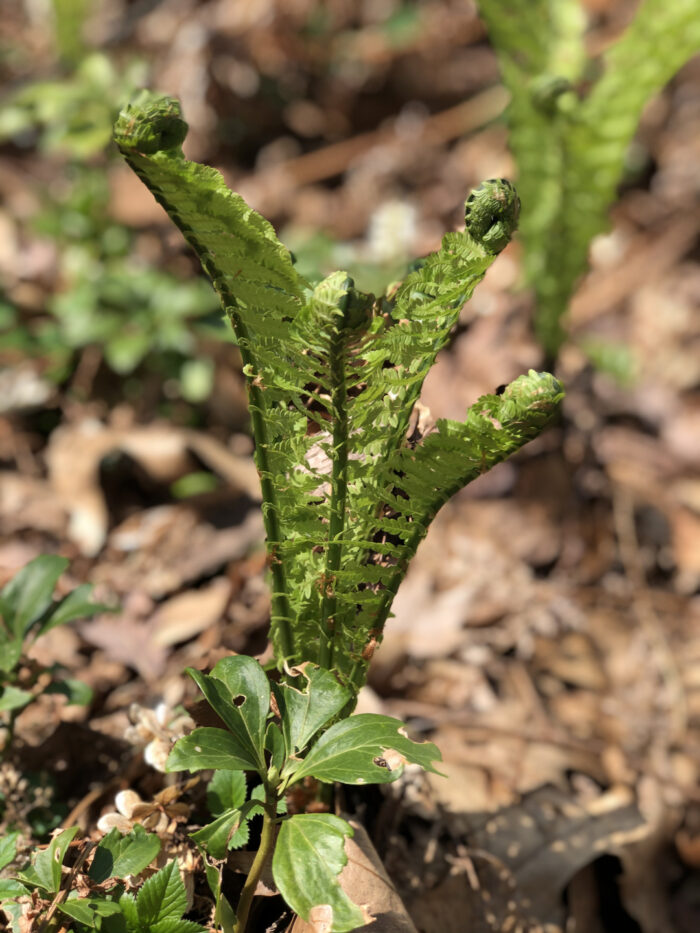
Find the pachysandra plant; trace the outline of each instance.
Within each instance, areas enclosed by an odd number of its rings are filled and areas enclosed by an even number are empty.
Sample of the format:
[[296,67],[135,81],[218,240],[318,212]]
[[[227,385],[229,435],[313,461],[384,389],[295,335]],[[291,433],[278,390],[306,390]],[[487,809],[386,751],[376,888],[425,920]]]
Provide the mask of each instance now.
[[[257,467],[260,473],[271,585],[271,633],[280,679],[274,684],[255,660],[240,656],[222,659],[209,675],[189,670],[223,727],[201,727],[176,743],[168,761],[170,771],[212,769],[223,773],[217,784],[227,787],[232,773],[249,772],[258,783],[255,793],[241,804],[241,787],[232,785],[213,822],[194,835],[206,858],[221,928],[244,933],[259,874],[270,857],[276,884],[290,906],[306,920],[318,905],[329,907],[333,931],[348,931],[369,920],[368,913],[349,899],[338,882],[350,825],[329,813],[283,814],[279,805],[291,786],[310,777],[322,782],[381,783],[397,779],[407,761],[431,770],[440,756],[435,745],[410,741],[398,719],[366,714],[350,716],[400,583],[433,517],[450,496],[540,433],[555,413],[564,393],[554,376],[533,371],[515,380],[500,394],[482,396],[470,409],[464,422],[439,420],[433,429],[408,435],[409,419],[427,373],[449,338],[461,308],[517,226],[520,203],[510,182],[491,179],[471,194],[466,205],[466,231],[446,234],[439,250],[418,262],[402,283],[380,298],[359,291],[346,273],[336,272],[314,287],[303,278],[269,223],[226,187],[220,172],[185,159],[181,149],[187,130],[177,101],[145,91],[119,115],[114,137],[126,161],[161,203],[199,257],[232,324],[246,376]],[[246,819],[263,811],[261,843],[234,913],[220,889],[217,860],[240,841]]]
[[604,52],[597,63],[590,60],[585,49],[586,14],[581,0],[479,0],[478,6],[499,60],[503,79],[512,97],[508,110],[509,142],[518,166],[518,187],[524,203],[521,226],[526,276],[536,294],[536,330],[545,349],[554,357],[565,337],[564,320],[572,290],[585,269],[590,241],[607,227],[607,211],[623,172],[626,155],[644,106],[700,47],[700,0],[644,0],[624,34]]

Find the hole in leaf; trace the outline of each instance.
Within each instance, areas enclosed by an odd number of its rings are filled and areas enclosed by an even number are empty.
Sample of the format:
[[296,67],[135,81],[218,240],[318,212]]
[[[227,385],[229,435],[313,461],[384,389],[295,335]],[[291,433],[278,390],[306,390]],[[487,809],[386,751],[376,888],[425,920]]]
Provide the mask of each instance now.
[[245,703],[246,699],[245,695],[237,695],[233,700],[234,705],[239,709]]

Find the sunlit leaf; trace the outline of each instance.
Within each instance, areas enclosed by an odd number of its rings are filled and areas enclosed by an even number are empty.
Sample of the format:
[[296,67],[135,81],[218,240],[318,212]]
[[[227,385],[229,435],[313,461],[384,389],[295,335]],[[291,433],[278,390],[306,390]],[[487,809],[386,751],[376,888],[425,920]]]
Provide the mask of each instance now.
[[404,724],[399,720],[375,714],[368,713],[354,716],[337,723],[328,730],[311,749],[294,775],[295,782],[309,775],[328,782],[337,781],[350,784],[377,783],[388,783],[399,777],[406,762],[417,763],[430,772],[438,773],[431,763],[442,758],[437,746],[429,742],[417,743],[406,737]]
[[332,912],[332,930],[336,933],[345,933],[363,925],[368,919],[358,905],[354,904],[341,888],[338,876],[348,859],[344,849],[345,838],[353,835],[353,830],[345,821],[331,814],[303,814],[293,816],[282,824],[273,856],[272,869],[275,882],[286,902],[307,922],[313,908],[327,904]]

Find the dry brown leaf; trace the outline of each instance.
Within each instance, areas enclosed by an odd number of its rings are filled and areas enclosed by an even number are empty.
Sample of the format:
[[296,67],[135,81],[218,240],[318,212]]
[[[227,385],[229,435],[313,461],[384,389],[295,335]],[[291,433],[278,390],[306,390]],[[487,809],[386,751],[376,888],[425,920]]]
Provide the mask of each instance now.
[[644,820],[637,808],[632,791],[626,788],[615,788],[586,803],[576,802],[571,795],[548,784],[529,794],[518,803],[497,813],[468,816],[467,838],[470,847],[486,851],[501,862],[512,873],[516,883],[518,898],[528,914],[541,923],[563,924],[562,892],[576,872],[586,865],[607,853],[619,854],[644,828]]
[[67,522],[66,506],[58,500],[55,492],[45,480],[4,470],[0,475],[0,531],[5,534],[13,534],[21,530],[30,529],[48,533],[62,538],[65,533]]
[[157,646],[170,646],[188,640],[208,628],[222,618],[231,593],[231,583],[226,579],[221,577],[212,581],[209,585],[177,595],[160,606],[151,620],[152,638]]
[[153,638],[153,629],[150,623],[129,616],[102,616],[82,626],[81,633],[87,642],[103,649],[109,659],[118,661],[126,666],[134,669],[148,682],[153,682],[165,671],[167,652],[165,647],[156,643]]
[[94,419],[87,419],[73,425],[65,425],[55,430],[51,436],[46,454],[50,482],[56,497],[69,513],[68,535],[87,556],[95,556],[105,543],[109,523],[109,512],[99,480],[100,464],[109,453],[125,452],[157,482],[170,483],[197,467],[192,452],[237,491],[255,500],[260,498],[259,485],[252,458],[238,456],[213,439],[193,431],[181,429],[165,424],[119,427],[107,426]]
[[161,599],[188,584],[210,575],[229,562],[245,557],[251,549],[262,544],[264,534],[261,510],[247,502],[234,503],[235,508],[228,508],[216,500],[211,511],[185,504],[158,507],[138,513],[116,528],[109,537],[109,544],[128,553],[128,559],[120,563],[105,561],[96,567],[93,578],[95,582],[104,582],[119,593],[142,592],[154,599]]

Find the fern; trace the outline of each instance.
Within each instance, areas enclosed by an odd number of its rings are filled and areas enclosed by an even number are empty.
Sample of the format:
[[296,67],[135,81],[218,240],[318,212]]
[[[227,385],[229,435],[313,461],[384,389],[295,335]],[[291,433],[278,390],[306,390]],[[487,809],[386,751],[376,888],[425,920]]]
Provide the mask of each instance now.
[[406,439],[409,417],[428,370],[447,341],[462,306],[516,226],[519,204],[515,190],[504,180],[491,180],[475,191],[468,203],[468,230],[445,235],[441,248],[422,262],[393,293],[379,298],[359,292],[345,272],[334,273],[314,288],[300,276],[270,225],[227,188],[219,172],[186,160],[180,148],[186,131],[177,102],[145,92],[119,115],[114,137],[127,161],[180,228],[209,275],[235,331],[247,378],[256,460],[263,487],[263,508],[272,581],[272,636],[279,664],[311,660],[338,671],[356,690],[361,685],[401,578],[436,512],[451,494],[535,437],[553,416],[563,392],[552,375],[532,373],[517,380],[500,396],[484,396],[470,410],[464,424],[443,421],[414,447]]
[[700,0],[644,0],[626,33],[603,54],[597,66],[602,74],[584,96],[583,89],[592,69],[584,50],[585,16],[579,0],[479,0],[479,8],[499,59],[503,79],[511,95],[508,115],[510,143],[519,169],[518,187],[524,204],[520,227],[525,250],[526,275],[536,294],[536,330],[547,352],[555,356],[564,338],[564,317],[575,284],[586,268],[588,246],[592,238],[607,228],[607,211],[623,171],[626,152],[645,104],[695,52],[700,51]]

